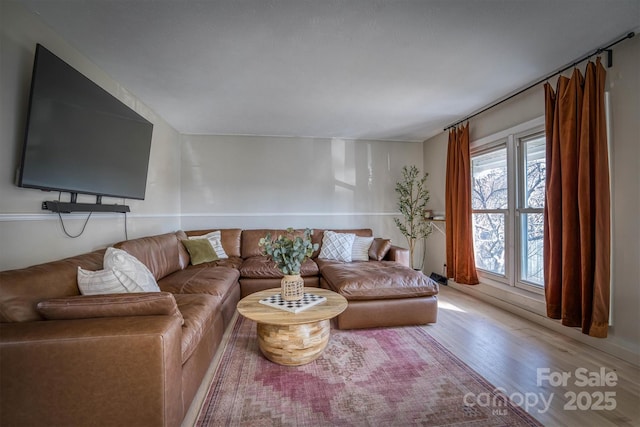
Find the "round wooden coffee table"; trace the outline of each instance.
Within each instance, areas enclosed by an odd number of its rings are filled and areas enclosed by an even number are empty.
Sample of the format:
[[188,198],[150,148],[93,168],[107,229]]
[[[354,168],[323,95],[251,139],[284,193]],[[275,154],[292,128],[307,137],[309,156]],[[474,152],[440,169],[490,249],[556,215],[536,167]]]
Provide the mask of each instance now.
[[247,296],[238,303],[237,309],[240,314],[247,318],[257,322],[257,333],[260,350],[266,358],[278,364],[294,366],[306,364],[319,357],[329,341],[330,329],[330,319],[342,313],[347,307],[347,300],[339,294],[325,289],[305,287],[303,292],[325,297],[326,301],[298,313],[293,313],[259,303],[261,299],[280,293],[280,288],[271,289],[254,293]]

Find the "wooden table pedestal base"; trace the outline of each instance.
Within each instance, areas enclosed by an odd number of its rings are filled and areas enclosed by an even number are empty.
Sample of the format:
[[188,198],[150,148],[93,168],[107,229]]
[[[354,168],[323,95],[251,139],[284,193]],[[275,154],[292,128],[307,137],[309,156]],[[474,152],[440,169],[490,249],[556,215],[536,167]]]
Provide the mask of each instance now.
[[304,324],[285,325],[257,324],[257,332],[260,349],[265,357],[275,363],[283,365],[296,366],[306,364],[318,358],[328,343],[330,334],[330,320],[323,320]]

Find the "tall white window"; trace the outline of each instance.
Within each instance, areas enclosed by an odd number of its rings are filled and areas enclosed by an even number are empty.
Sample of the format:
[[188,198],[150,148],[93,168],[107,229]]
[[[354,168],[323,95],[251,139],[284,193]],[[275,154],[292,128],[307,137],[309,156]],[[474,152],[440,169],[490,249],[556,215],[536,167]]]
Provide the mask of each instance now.
[[471,155],[473,232],[476,266],[481,277],[488,282],[495,281],[541,293],[544,285],[543,254],[543,218],[545,187],[545,152],[546,142],[543,128],[538,120],[502,133],[473,143]]

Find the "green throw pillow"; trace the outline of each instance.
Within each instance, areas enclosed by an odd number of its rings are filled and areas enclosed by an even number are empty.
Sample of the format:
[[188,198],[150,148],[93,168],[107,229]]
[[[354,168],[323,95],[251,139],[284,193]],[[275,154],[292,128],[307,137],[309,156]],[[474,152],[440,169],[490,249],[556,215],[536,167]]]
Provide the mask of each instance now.
[[182,240],[182,243],[190,254],[191,262],[192,265],[197,265],[203,263],[214,261],[219,259],[211,244],[208,239],[196,239],[192,240]]

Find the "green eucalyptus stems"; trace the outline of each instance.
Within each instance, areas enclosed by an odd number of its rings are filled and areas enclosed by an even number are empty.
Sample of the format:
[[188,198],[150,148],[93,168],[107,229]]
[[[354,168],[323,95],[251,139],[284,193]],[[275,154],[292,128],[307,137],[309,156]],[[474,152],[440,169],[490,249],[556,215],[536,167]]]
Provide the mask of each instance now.
[[402,234],[406,237],[409,247],[411,268],[413,268],[414,262],[414,253],[417,239],[425,239],[431,234],[432,230],[431,224],[427,219],[427,210],[426,206],[429,199],[429,193],[426,187],[427,173],[420,177],[419,169],[415,166],[404,166],[402,170],[402,180],[396,183],[395,191],[398,195],[398,201],[397,206],[404,219],[394,218],[394,222]]
[[259,241],[259,245],[262,249],[262,253],[276,263],[276,267],[285,275],[296,275],[300,274],[301,265],[306,259],[311,257],[314,251],[318,249],[319,245],[311,243],[311,238],[312,230],[307,228],[304,232],[303,236],[294,236],[294,228],[288,228],[285,235],[279,235],[276,240],[272,240],[270,232]]

